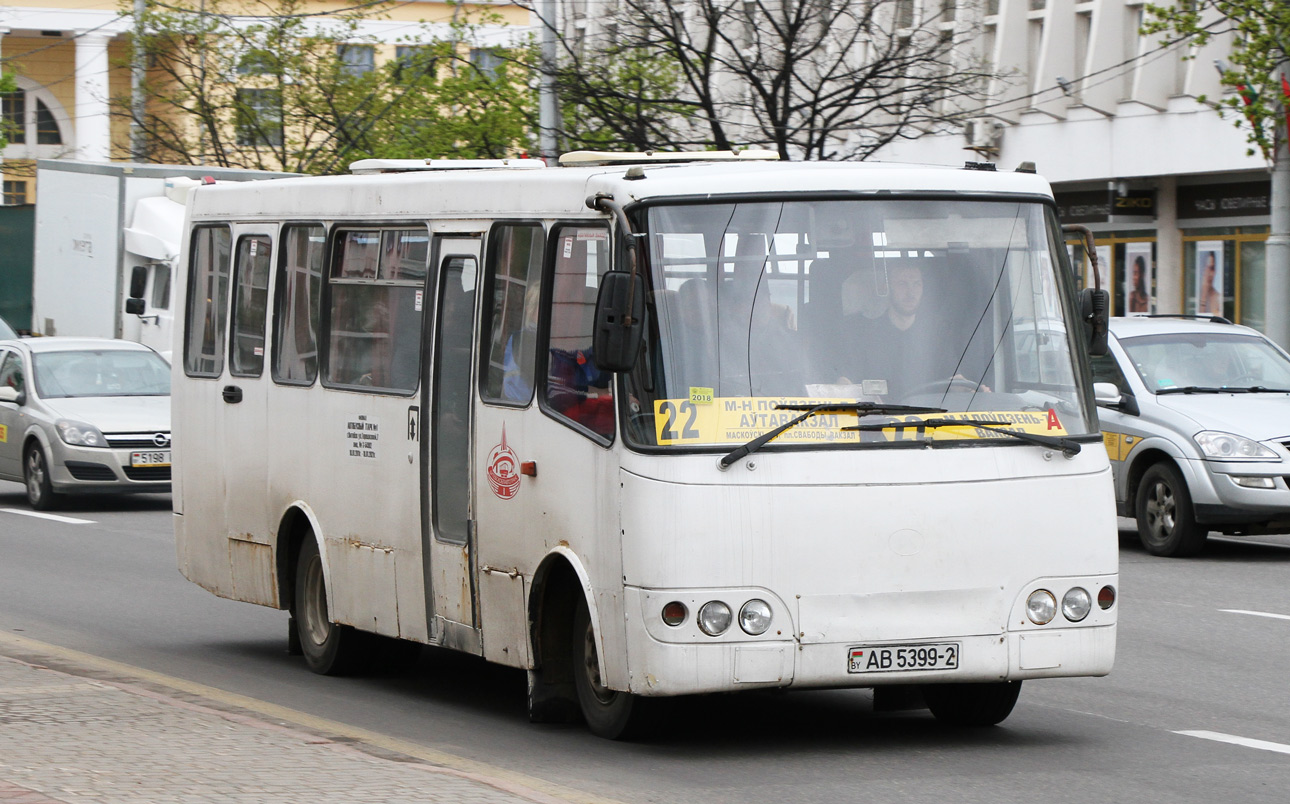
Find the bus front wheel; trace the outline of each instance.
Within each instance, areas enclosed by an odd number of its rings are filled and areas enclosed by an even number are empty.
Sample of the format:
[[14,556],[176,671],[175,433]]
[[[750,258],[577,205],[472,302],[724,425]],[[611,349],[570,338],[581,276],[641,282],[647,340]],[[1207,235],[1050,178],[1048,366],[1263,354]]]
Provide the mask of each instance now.
[[1008,717],[1017,701],[1021,685],[1020,681],[972,684],[939,684],[923,686],[922,691],[924,699],[933,715],[940,721],[950,726],[983,727],[996,725]]
[[574,682],[579,706],[590,731],[597,736],[615,740],[629,738],[638,724],[640,700],[629,692],[611,690],[602,683],[593,627],[586,602],[581,600],[577,604],[571,641]]
[[316,541],[310,535],[305,538],[298,557],[295,579],[294,616],[300,649],[309,668],[316,673],[327,675],[340,675],[354,670],[360,660],[362,634],[349,627],[333,623],[330,616],[322,563]]

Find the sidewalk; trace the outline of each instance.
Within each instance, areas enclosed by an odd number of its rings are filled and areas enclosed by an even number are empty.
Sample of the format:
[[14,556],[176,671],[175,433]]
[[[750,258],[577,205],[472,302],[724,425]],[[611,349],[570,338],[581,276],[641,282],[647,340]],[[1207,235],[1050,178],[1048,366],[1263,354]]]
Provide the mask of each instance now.
[[64,672],[39,665],[28,655],[26,661],[0,656],[0,804],[80,804],[86,802],[132,804],[205,804],[209,802],[346,802],[441,802],[458,804],[564,804],[581,796],[561,797],[482,772],[452,768],[346,738],[265,719],[257,714],[144,682],[70,668]]

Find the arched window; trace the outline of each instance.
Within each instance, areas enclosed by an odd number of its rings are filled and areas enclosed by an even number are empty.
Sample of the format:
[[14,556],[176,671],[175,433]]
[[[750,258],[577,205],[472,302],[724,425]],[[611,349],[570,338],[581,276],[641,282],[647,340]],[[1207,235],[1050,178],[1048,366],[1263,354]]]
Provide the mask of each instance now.
[[61,149],[49,150],[48,146],[62,146],[65,142],[64,132],[70,121],[50,92],[27,79],[18,76],[17,81],[18,87],[15,91],[0,93],[0,120],[3,126],[3,133],[7,140],[6,158],[51,157],[60,155]]

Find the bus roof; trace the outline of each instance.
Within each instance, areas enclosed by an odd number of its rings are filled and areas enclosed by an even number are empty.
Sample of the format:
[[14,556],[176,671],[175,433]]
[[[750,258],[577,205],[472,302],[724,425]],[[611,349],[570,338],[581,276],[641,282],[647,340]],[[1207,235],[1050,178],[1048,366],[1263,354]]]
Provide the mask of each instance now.
[[1052,198],[1049,183],[1034,173],[876,162],[784,162],[750,161],[604,165],[521,170],[488,167],[280,179],[274,181],[211,185],[197,188],[189,199],[194,220],[213,218],[253,219],[262,215],[298,219],[366,216],[403,218],[434,216],[466,218],[497,215],[543,217],[594,214],[584,205],[587,196],[608,192],[624,205],[652,199],[701,199],[739,195],[763,196],[776,193],[945,193],[1022,195]]

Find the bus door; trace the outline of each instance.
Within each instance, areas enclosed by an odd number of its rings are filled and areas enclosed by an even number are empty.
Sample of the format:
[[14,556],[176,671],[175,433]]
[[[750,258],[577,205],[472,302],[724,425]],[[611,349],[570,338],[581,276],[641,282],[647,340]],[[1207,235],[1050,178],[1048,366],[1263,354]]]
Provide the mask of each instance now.
[[481,653],[473,577],[474,546],[471,469],[472,419],[472,378],[474,327],[481,239],[466,235],[436,235],[434,239],[436,298],[428,374],[424,381],[421,417],[425,455],[422,488],[422,539],[428,621],[433,642],[477,654]]
[[218,390],[225,441],[219,446],[223,453],[225,489],[223,501],[235,597],[262,605],[277,605],[270,537],[267,494],[269,465],[273,452],[267,425],[267,385],[270,381],[266,363],[269,280],[272,273],[273,229],[262,226],[234,226],[227,367]]

